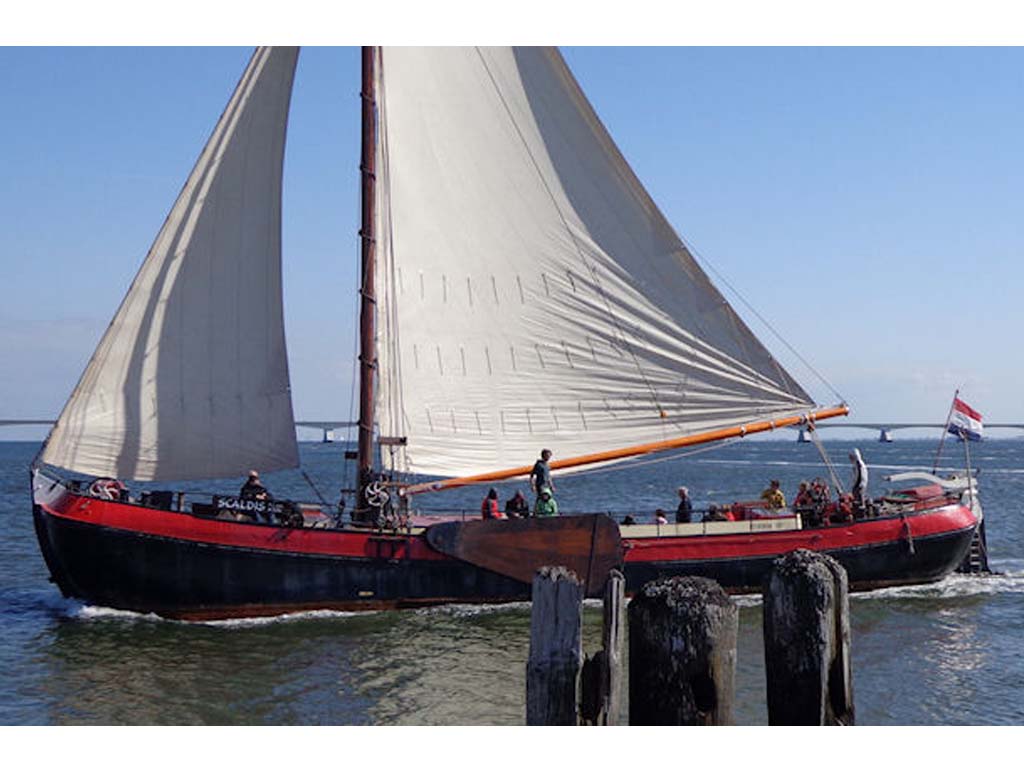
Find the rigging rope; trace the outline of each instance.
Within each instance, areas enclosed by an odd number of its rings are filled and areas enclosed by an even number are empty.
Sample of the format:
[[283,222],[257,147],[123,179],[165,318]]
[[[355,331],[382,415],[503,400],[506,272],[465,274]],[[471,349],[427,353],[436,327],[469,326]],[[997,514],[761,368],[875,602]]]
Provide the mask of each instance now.
[[680,235],[681,239],[686,247],[694,257],[700,260],[707,270],[711,272],[769,331],[792,354],[842,403],[848,402],[828,380],[797,351],[781,334],[772,324],[767,321],[736,287],[731,284],[715,267],[712,262]]
[[329,502],[325,498],[304,469],[300,469],[301,473],[303,477],[319,499],[322,504],[326,506],[330,506]]
[[846,492],[825,449],[821,441],[813,424],[809,424],[808,429],[811,435],[812,441],[817,449],[828,471],[834,486],[840,495]]

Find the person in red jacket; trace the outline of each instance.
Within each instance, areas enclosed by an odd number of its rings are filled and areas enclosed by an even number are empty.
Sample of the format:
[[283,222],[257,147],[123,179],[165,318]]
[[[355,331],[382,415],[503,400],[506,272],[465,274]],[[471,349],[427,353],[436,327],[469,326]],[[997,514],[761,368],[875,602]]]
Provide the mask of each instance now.
[[481,504],[481,513],[483,519],[505,519],[506,515],[499,510],[498,501],[498,495],[495,489],[491,488]]

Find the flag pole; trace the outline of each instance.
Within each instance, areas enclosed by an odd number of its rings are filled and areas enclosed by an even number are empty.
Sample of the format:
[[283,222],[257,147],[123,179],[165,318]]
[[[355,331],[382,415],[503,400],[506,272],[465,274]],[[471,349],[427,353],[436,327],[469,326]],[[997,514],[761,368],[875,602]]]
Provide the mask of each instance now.
[[955,403],[959,393],[959,389],[956,388],[947,417],[947,419],[942,432],[933,465],[932,474],[934,474],[937,470],[938,465],[944,442],[951,421]]
[[965,462],[967,472],[968,492],[970,505],[972,510],[974,509],[973,486],[969,447],[970,438],[964,437]]

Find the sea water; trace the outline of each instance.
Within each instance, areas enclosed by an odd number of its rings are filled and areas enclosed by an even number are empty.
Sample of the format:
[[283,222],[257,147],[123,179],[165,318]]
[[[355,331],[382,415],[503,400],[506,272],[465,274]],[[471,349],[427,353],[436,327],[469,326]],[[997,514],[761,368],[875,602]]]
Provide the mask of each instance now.
[[[0,670],[0,724],[522,724],[525,716],[525,670],[529,641],[528,604],[481,607],[455,605],[410,611],[366,613],[316,612],[285,617],[190,624],[64,600],[49,579],[32,528],[28,467],[39,444],[0,442]],[[972,465],[981,469],[980,488],[986,519],[992,577],[952,576],[937,585],[889,589],[851,597],[853,675],[857,724],[1024,724],[1024,439],[994,439],[970,446]],[[697,507],[756,496],[774,477],[791,498],[801,480],[828,475],[813,444],[768,440],[739,442],[688,455],[622,465],[601,473],[555,477],[556,495],[563,513],[594,511],[652,519],[655,509],[675,510],[677,486],[687,484]],[[760,600],[741,597],[735,714],[738,724],[767,723]],[[277,497],[336,500],[339,489],[353,482],[340,444],[302,444],[302,463],[316,491],[299,472],[266,473],[263,481]],[[899,438],[892,444],[839,441],[825,443],[842,481],[849,479],[848,449],[860,446],[871,471],[871,491],[881,491],[885,473],[932,466],[936,442]],[[426,510],[475,514],[486,488],[470,488],[422,498]],[[596,603],[585,610],[584,646],[591,654],[600,644],[600,611]],[[963,446],[947,443],[941,464],[946,471],[963,468]],[[192,484],[193,489],[235,492],[241,479],[229,482]],[[524,483],[497,485],[502,501]]]

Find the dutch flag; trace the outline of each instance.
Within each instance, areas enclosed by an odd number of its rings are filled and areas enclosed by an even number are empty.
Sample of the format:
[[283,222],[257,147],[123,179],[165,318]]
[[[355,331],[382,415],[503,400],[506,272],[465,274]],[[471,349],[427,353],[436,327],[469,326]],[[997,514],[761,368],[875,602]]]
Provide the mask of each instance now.
[[948,429],[949,432],[963,439],[978,441],[982,440],[983,427],[981,414],[973,409],[959,398],[954,398]]

